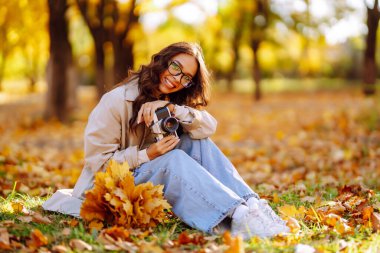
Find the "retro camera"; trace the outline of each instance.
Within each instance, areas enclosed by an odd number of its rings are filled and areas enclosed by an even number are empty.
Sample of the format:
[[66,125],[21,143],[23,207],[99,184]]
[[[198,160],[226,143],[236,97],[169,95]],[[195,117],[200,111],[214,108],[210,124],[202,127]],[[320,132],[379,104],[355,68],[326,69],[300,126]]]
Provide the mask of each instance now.
[[167,107],[161,107],[163,108],[158,108],[155,112],[153,120],[151,127],[152,132],[156,135],[155,138],[156,142],[169,135],[173,135],[178,136],[176,132],[179,126],[179,122],[177,118],[173,117]]

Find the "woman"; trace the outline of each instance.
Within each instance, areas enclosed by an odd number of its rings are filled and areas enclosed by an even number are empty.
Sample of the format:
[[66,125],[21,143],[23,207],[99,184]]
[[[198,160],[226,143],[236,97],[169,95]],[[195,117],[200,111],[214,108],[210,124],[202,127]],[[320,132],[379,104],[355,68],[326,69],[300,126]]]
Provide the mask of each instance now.
[[[216,233],[226,228],[231,230],[233,235],[241,235],[245,240],[252,236],[269,237],[288,230],[283,220],[279,218],[265,201],[260,199],[243,180],[230,162],[209,138],[215,131],[217,122],[209,113],[201,108],[207,105],[209,97],[209,75],[203,59],[201,48],[196,44],[181,42],[170,45],[154,55],[148,65],[144,65],[136,72],[132,72],[124,82],[111,91],[105,94],[90,115],[85,132],[85,165],[74,189],[59,190],[47,201],[42,205],[44,209],[68,214],[79,217],[80,210],[85,191],[93,187],[94,174],[103,169],[111,158],[121,163],[127,162],[133,170],[136,184],[151,182],[164,185],[164,196],[172,206],[172,211],[184,222],[190,226],[208,233]],[[184,133],[180,137],[169,135],[157,141],[150,128],[156,109],[166,107],[178,119]]]

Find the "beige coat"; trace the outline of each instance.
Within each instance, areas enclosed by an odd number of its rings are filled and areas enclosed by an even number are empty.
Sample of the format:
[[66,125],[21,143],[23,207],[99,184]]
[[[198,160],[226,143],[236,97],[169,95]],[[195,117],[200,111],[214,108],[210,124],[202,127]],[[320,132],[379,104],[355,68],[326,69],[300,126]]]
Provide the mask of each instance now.
[[[127,162],[131,168],[137,167],[141,164],[149,161],[145,149],[139,150],[139,146],[144,132],[143,123],[134,134],[129,131],[129,121],[132,116],[132,103],[139,94],[137,78],[128,83],[118,87],[105,94],[97,105],[90,114],[85,132],[85,141],[84,145],[85,157],[85,165],[74,189],[62,189],[53,194],[42,206],[46,210],[54,211],[79,217],[80,209],[84,196],[85,191],[93,187],[94,174],[104,168],[107,162],[112,158],[120,163]],[[185,106],[176,106],[175,113],[185,131],[194,139],[202,139],[210,136],[215,132],[217,123],[215,119],[207,112],[198,110]],[[152,136],[148,136],[143,147],[147,147],[153,140]]]

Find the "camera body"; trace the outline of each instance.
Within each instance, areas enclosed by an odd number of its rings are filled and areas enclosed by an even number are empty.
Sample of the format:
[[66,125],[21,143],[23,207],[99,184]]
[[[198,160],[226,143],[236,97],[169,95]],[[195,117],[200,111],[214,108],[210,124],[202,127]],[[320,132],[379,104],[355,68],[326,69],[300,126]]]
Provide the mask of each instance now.
[[179,126],[179,122],[177,118],[173,117],[167,107],[161,107],[156,110],[154,114],[153,122],[150,128],[151,128],[153,134],[155,134],[155,140],[156,142],[169,135],[174,135],[178,137],[177,132],[176,132]]

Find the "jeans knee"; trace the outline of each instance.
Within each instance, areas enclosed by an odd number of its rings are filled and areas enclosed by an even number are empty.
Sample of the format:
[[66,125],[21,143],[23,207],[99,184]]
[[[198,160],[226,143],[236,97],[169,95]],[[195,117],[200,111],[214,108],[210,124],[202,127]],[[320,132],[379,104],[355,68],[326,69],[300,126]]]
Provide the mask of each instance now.
[[174,149],[167,153],[167,157],[171,160],[177,161],[175,160],[181,159],[187,156],[188,156],[183,150],[179,149]]

